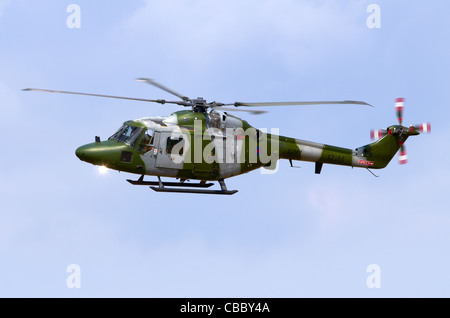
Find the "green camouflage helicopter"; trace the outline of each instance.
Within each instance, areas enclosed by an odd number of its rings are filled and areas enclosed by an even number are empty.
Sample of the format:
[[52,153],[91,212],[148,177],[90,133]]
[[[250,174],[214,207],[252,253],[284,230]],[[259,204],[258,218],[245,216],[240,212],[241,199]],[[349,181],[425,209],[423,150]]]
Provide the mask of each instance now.
[[[166,117],[150,117],[127,121],[107,140],[103,141],[96,135],[94,143],[87,144],[76,149],[76,156],[81,160],[96,165],[140,175],[139,180],[126,180],[134,185],[145,185],[158,192],[200,193],[233,195],[238,190],[227,190],[224,180],[262,167],[274,170],[279,159],[288,159],[291,165],[293,160],[315,162],[315,173],[320,175],[323,163],[371,169],[380,169],[385,167],[400,149],[399,163],[404,164],[408,161],[404,145],[408,137],[432,131],[429,123],[406,127],[402,125],[402,116],[404,104],[404,98],[396,98],[396,111],[399,125],[391,125],[385,130],[371,130],[371,136],[376,142],[353,149],[344,148],[286,137],[254,128],[247,122],[227,112],[230,111],[245,111],[255,114],[265,113],[260,110],[242,109],[238,107],[254,107],[300,105],[339,104],[371,105],[360,101],[274,102],[249,103],[239,102],[228,104],[213,102],[207,103],[203,98],[191,99],[172,90],[148,78],[141,78],[137,80],[150,84],[178,97],[180,101],[155,100],[85,93],[28,88],[24,91],[38,91],[93,96],[160,103],[174,104],[191,108],[190,110],[178,111]],[[208,181],[219,181],[220,190],[207,189],[214,184]],[[144,175],[156,176],[158,181],[144,181]],[[177,178],[178,182],[161,181],[161,177]]]

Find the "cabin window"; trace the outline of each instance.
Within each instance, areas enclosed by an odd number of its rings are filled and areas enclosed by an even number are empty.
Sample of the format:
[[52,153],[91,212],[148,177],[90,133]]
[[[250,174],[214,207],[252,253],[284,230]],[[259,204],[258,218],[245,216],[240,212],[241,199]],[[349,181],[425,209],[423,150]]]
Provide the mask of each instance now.
[[219,113],[214,112],[210,112],[209,115],[209,127],[212,128],[216,128],[221,129],[221,117]]
[[182,136],[176,138],[170,137],[167,138],[166,147],[166,153],[170,155],[182,155],[183,153],[184,143],[185,145],[184,140]]

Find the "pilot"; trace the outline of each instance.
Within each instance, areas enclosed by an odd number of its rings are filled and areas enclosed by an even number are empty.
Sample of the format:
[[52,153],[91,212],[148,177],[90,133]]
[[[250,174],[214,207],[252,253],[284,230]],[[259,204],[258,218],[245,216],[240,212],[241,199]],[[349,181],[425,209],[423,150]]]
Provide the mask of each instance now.
[[151,150],[153,148],[149,145],[152,143],[153,139],[154,138],[150,137],[146,132],[142,138],[139,148],[139,152],[140,151],[144,153],[145,153]]

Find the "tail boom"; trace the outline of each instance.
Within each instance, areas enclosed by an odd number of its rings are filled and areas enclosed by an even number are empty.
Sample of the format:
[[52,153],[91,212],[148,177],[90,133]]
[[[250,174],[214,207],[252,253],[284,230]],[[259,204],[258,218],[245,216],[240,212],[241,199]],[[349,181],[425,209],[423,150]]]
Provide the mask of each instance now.
[[386,135],[378,141],[355,149],[355,150],[323,144],[285,137],[280,137],[280,145],[279,158],[282,159],[316,162],[318,164],[328,164],[375,169],[382,169],[390,162],[400,148],[399,144],[395,137],[390,135]]

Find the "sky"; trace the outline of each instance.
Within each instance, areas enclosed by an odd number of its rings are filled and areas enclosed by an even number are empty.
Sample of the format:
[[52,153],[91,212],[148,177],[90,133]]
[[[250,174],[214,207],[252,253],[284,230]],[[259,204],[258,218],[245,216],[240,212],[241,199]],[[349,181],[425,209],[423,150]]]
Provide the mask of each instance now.
[[[0,297],[450,297],[450,230],[448,183],[449,136],[450,65],[449,2],[442,0],[425,1],[249,0],[211,1],[202,0],[62,1],[0,0],[0,123],[4,131],[0,161]],[[432,133],[410,138],[406,144],[410,163],[399,166],[397,155],[386,169],[375,171],[377,178],[364,169],[325,165],[320,175],[315,175],[313,163],[297,162],[300,169],[291,168],[288,161],[280,161],[277,173],[264,175],[260,170],[226,180],[228,188],[240,190],[233,196],[156,193],[146,187],[133,186],[124,180],[138,176],[112,170],[102,176],[96,167],[79,160],[75,155],[75,148],[94,141],[94,135],[106,140],[127,120],[151,116],[165,116],[180,109],[175,106],[77,96],[21,91],[30,87],[156,99],[174,99],[170,94],[134,80],[139,77],[149,77],[189,97],[227,103],[236,101],[363,100],[375,107],[349,105],[305,107],[274,107],[265,115],[236,114],[257,128],[278,129],[281,135],[353,149],[370,143],[370,130],[383,128],[396,123],[394,103],[396,97],[405,97],[404,124],[432,123]],[[71,4],[79,5],[79,27],[70,28],[74,11],[67,10]],[[378,27],[372,27],[372,3],[379,9]]]

